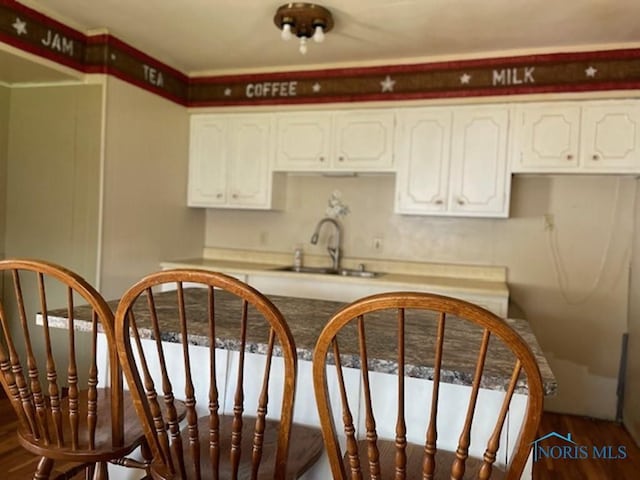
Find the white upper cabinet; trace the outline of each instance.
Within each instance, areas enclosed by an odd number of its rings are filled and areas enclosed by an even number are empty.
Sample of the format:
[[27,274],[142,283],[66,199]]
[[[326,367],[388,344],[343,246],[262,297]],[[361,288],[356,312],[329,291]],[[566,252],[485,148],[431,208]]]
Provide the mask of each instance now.
[[508,170],[507,154],[509,119],[509,108],[504,105],[487,107],[463,107],[454,111],[450,168],[449,197],[448,201],[450,211],[461,215],[499,217],[508,216],[510,181]]
[[227,163],[225,155],[220,152],[225,152],[228,120],[221,118],[200,116],[191,118],[190,142],[188,184],[188,206],[217,206],[227,204]]
[[396,212],[400,213],[415,214],[442,213],[447,210],[452,113],[451,109],[425,108],[399,111],[397,141]]
[[272,176],[270,165],[273,148],[273,123],[271,115],[254,114],[240,115],[214,115],[205,114],[192,116],[189,167],[188,205],[202,207],[263,209],[272,208]]
[[334,112],[318,111],[283,113],[277,115],[277,137],[275,165],[274,169],[284,171],[349,171],[360,172],[373,171],[378,172],[393,171],[394,110],[348,110]]
[[601,173],[629,173],[640,172],[640,107],[637,101],[587,101],[583,102],[562,102],[522,105],[517,107],[514,133],[512,171],[517,172]]
[[194,114],[191,118],[188,205],[201,207],[263,209],[279,208],[283,199],[284,189],[279,187],[287,172],[339,173],[344,172],[396,173],[395,212],[405,214],[483,217],[507,217],[509,210],[511,173],[589,173],[640,174],[640,103],[636,100],[599,100],[595,101],[567,101],[538,103],[417,107],[215,114]]
[[331,125],[332,121],[331,114],[326,112],[304,112],[300,113],[282,114],[277,115],[277,137],[275,169],[287,171],[315,171],[327,168],[330,161],[331,135]]
[[395,211],[399,213],[458,216],[504,217],[508,215],[510,179],[507,169],[507,144],[509,121],[509,107],[493,106],[434,108],[423,108],[398,111],[398,156]]
[[636,102],[601,103],[588,105],[582,109],[581,159],[585,170],[615,170],[619,172],[627,171],[640,172],[640,105]]
[[336,113],[334,117],[334,126],[333,164],[334,168],[358,171],[389,171],[393,168],[394,150],[394,137],[395,115],[393,110],[350,111]]

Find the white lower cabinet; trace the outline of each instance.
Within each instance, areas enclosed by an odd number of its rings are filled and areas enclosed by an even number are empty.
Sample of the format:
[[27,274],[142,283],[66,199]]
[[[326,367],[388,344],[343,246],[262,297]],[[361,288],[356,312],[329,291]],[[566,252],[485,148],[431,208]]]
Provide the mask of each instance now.
[[640,104],[636,101],[591,101],[587,102],[559,102],[526,104],[518,106],[515,115],[512,170],[517,173],[521,172],[548,173],[615,173],[619,174],[640,172]]
[[508,213],[510,181],[507,158],[509,115],[509,108],[503,105],[495,106],[442,108],[423,108],[398,111],[397,143],[399,150],[397,162],[396,199],[395,213],[410,214],[464,216],[506,217]]
[[267,114],[227,115],[192,115],[189,163],[188,205],[200,207],[259,209],[269,209],[275,207],[273,203],[271,161],[273,153],[273,117]]
[[[247,275],[246,282],[263,293],[270,295],[276,295],[327,300],[342,302],[351,302],[369,295],[393,291],[408,290],[406,285],[401,286],[384,280],[384,276],[368,282],[344,282],[340,279],[322,278],[316,275],[297,274],[293,277],[289,275],[262,275],[258,273]],[[486,295],[440,288],[436,286],[415,284],[411,286],[410,290],[427,292],[456,297],[479,305],[491,311],[501,317],[507,317],[508,311],[508,293],[497,295]]]

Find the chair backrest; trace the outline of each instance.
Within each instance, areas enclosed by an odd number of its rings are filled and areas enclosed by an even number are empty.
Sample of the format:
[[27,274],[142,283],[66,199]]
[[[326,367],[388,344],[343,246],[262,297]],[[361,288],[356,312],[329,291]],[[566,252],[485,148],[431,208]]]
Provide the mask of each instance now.
[[[116,338],[123,369],[154,458],[153,472],[161,477],[198,478],[240,478],[249,468],[251,476],[264,471],[263,441],[277,442],[274,469],[267,478],[282,479],[285,475],[292,419],[297,360],[293,337],[281,313],[266,297],[245,283],[220,273],[190,269],[177,269],[153,273],[132,286],[122,297],[116,313]],[[181,428],[176,421],[175,399],[184,401],[186,408],[186,427]],[[259,353],[265,364],[251,372],[245,371],[249,352]],[[266,437],[265,424],[271,416],[279,420],[277,438]],[[272,373],[272,364],[281,363],[283,367]],[[280,410],[271,406],[280,403]],[[250,399],[252,389],[256,395]]]
[[[490,478],[511,402],[515,391],[528,397],[519,437],[508,459],[506,478],[519,479],[526,462],[542,413],[543,389],[540,371],[531,349],[512,327],[489,311],[464,301],[427,293],[393,292],[367,297],[356,301],[336,313],[325,326],[316,344],[313,359],[314,386],[325,444],[334,479],[361,478],[435,478],[462,479],[469,462],[470,443],[479,439],[474,428],[478,422],[487,433],[481,442],[474,469],[480,479]],[[475,414],[482,398],[493,398],[492,415]],[[361,373],[354,383],[344,366],[360,368]],[[483,391],[488,382],[501,384],[501,392]],[[343,429],[338,435],[333,416],[342,417]],[[449,453],[441,451],[441,443],[450,438]],[[395,375],[379,375],[380,366]],[[450,418],[438,421],[439,412],[448,414]],[[341,451],[339,437],[347,444],[345,452]],[[385,395],[385,390],[392,390],[392,399]],[[442,465],[440,452],[449,464]],[[417,383],[412,377],[428,378]],[[466,388],[450,383],[469,384]],[[388,461],[386,465],[381,464],[383,455]],[[375,413],[384,409],[383,418]],[[380,471],[392,474],[379,476]],[[390,440],[381,445],[385,436]]]
[[[80,276],[59,265],[39,260],[13,259],[0,261],[0,272],[3,276],[3,295],[0,304],[0,379],[18,417],[20,434],[31,444],[42,447],[42,456],[56,449],[81,453],[93,452],[97,445],[121,446],[123,442],[122,380],[115,343],[112,311],[98,292]],[[108,352],[107,364],[98,360],[98,331],[105,333]],[[110,374],[110,389],[104,391],[98,388],[100,363]],[[100,405],[105,401],[102,392],[108,392],[108,419],[99,417]],[[107,433],[99,425],[112,425]]]

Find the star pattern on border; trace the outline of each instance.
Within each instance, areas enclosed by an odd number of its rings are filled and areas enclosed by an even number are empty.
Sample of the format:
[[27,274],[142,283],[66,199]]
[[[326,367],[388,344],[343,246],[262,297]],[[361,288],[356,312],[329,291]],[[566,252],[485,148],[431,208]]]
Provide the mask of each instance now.
[[472,77],[472,76],[465,72],[463,75],[461,75],[459,79],[461,84],[469,84]]
[[596,74],[598,70],[592,66],[589,66],[586,70],[585,68],[585,73],[587,77],[595,78]]
[[27,33],[27,26],[26,22],[22,20],[18,17],[16,17],[16,19],[12,26],[16,31],[18,35],[26,35]]
[[230,96],[232,92],[231,88],[225,88],[224,93],[225,96]]
[[391,79],[391,78],[388,74],[384,80],[380,82],[382,92],[393,92],[396,81]]
[[321,86],[317,81],[312,87],[313,92],[315,93],[319,93],[321,89]]

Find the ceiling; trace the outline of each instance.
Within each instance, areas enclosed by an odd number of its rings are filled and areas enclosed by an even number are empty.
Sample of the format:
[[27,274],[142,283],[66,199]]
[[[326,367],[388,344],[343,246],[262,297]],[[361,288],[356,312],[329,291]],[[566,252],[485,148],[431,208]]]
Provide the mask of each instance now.
[[321,4],[333,12],[335,26],[322,44],[310,44],[307,56],[299,54],[296,41],[283,42],[272,19],[282,0],[156,0],[152,2],[135,0],[102,0],[88,4],[87,0],[22,0],[20,2],[85,33],[102,29],[159,60],[189,75],[207,75],[232,72],[252,72],[315,68],[326,66],[414,63],[444,59],[458,59],[512,54],[591,50],[610,48],[640,47],[640,0],[485,0],[326,0]]

